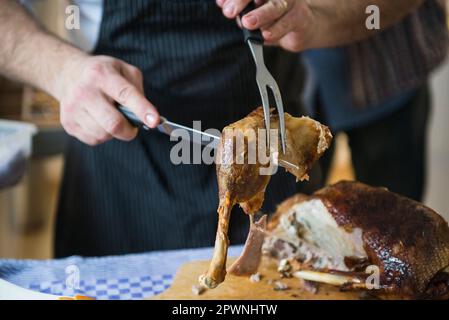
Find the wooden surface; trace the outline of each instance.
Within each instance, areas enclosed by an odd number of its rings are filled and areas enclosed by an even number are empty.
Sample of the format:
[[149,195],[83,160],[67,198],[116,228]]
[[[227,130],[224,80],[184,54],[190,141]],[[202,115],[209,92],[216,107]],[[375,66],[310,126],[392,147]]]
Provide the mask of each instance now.
[[[262,275],[262,280],[257,283],[252,283],[248,277],[236,277],[231,275],[227,275],[225,282],[221,284],[215,289],[211,290],[206,290],[202,295],[194,295],[192,292],[192,285],[198,284],[198,276],[206,271],[209,263],[208,261],[198,261],[189,263],[182,266],[178,271],[171,287],[161,294],[152,299],[189,300],[207,300],[211,299],[244,300],[253,300],[255,299],[268,300],[352,300],[359,299],[359,293],[345,293],[339,292],[338,288],[324,285],[320,285],[317,294],[313,294],[302,289],[300,285],[300,280],[295,278],[289,279],[281,279],[276,270],[277,268],[276,262],[268,258],[264,258],[258,272]],[[280,280],[291,288],[285,291],[275,291],[272,284],[267,283],[271,280]]]

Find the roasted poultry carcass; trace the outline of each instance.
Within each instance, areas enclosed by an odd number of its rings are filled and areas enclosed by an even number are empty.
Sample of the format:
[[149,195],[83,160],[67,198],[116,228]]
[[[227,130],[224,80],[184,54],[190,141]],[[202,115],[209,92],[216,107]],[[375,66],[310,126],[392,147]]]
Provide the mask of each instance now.
[[[341,182],[335,185],[327,187],[309,197],[302,195],[294,196],[281,204],[269,224],[270,236],[266,238],[263,248],[264,253],[279,259],[283,265],[289,264],[289,273],[305,280],[326,283],[340,286],[344,290],[361,290],[386,298],[448,298],[449,286],[449,274],[443,271],[449,266],[449,228],[447,222],[434,211],[419,203],[381,188],[372,187],[356,182]],[[379,277],[376,288],[375,277],[366,278],[374,274],[377,267]]]
[[[226,273],[226,262],[229,243],[227,235],[231,211],[234,204],[239,204],[250,217],[251,226],[248,238],[242,255],[229,271],[239,274],[250,274],[257,268],[260,257],[260,250],[263,241],[265,218],[255,222],[252,216],[259,211],[263,203],[265,190],[270,180],[270,162],[251,159],[252,152],[266,142],[265,136],[258,134],[260,129],[264,128],[263,108],[258,108],[245,118],[227,127],[223,131],[220,145],[217,154],[217,173],[219,192],[219,205],[218,212],[219,218],[214,251],[211,263],[208,272],[200,277],[200,283],[209,288],[214,288],[224,280]],[[286,133],[286,153],[278,152],[279,144],[272,143],[270,150],[263,153],[275,163],[286,161],[292,165],[285,168],[300,180],[307,178],[307,173],[329,146],[332,136],[328,128],[307,117],[297,118],[285,113]],[[278,129],[278,118],[274,113],[271,117],[271,128]],[[239,146],[238,141],[239,137],[243,143]],[[268,172],[261,172],[264,168]]]

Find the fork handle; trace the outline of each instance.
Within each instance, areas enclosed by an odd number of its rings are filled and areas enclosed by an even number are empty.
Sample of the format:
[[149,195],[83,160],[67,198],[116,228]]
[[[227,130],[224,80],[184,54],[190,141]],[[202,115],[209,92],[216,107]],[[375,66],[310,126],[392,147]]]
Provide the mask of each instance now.
[[[243,27],[242,26],[243,30],[245,44],[248,40],[251,40],[256,41],[263,44],[264,40],[261,32],[259,29],[255,30],[249,30]],[[257,8],[256,7],[254,1],[251,1],[243,10],[240,14],[240,18],[242,19],[244,15],[252,11]]]

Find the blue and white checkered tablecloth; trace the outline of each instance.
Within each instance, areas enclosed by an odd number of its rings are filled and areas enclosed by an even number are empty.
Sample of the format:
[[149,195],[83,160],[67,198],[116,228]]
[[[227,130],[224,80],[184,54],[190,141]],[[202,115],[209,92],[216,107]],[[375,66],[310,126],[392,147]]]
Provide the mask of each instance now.
[[[0,259],[0,278],[25,288],[49,294],[71,296],[78,294],[100,299],[122,300],[133,299],[140,299],[153,296],[162,292],[169,287],[178,268],[183,264],[190,261],[211,259],[212,247],[202,249],[194,249],[158,252],[120,256],[93,258],[84,258],[76,256],[58,260],[41,261],[37,260],[18,260]],[[239,256],[242,246],[230,247],[229,256]]]

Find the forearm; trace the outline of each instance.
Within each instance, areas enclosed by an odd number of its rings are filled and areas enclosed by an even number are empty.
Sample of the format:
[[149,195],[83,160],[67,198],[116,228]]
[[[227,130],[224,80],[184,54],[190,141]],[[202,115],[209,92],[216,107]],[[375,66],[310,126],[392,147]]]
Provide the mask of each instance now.
[[[350,1],[346,0],[307,0],[311,10],[316,19],[314,20],[320,22],[316,28],[323,28],[320,34],[328,38],[324,42],[322,38],[320,43],[326,43],[326,46],[333,46],[342,45],[365,39],[375,34],[384,30],[402,19],[420,6],[426,0],[354,0]],[[369,14],[366,13],[366,8],[371,5],[376,5],[380,11],[380,29],[369,30],[366,26],[366,20]]]
[[23,7],[14,0],[0,0],[0,33],[2,36],[2,44],[0,47],[0,73],[19,81],[28,83],[48,92],[57,98],[61,98],[60,95],[63,89],[59,87],[60,82],[57,78],[66,66],[65,62],[77,59],[86,55],[82,51],[68,44],[45,31],[28,13]]

